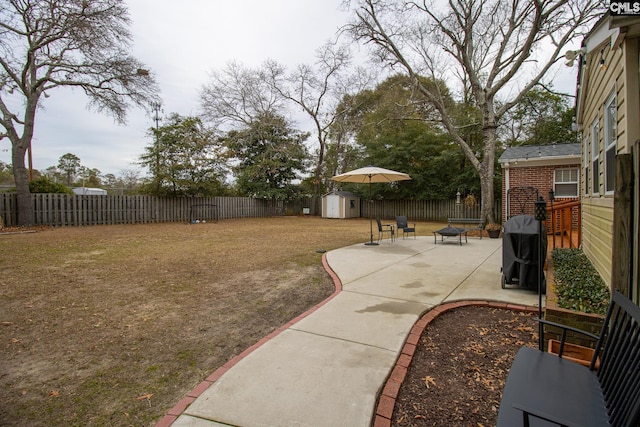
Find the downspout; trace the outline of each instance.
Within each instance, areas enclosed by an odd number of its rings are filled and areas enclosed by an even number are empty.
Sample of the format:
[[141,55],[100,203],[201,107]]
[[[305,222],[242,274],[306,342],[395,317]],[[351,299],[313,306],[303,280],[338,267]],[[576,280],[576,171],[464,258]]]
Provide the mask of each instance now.
[[503,174],[505,182],[505,187],[503,196],[502,207],[502,222],[504,223],[507,218],[507,210],[508,196],[510,188],[510,167],[509,169],[510,164],[508,162],[503,164]]

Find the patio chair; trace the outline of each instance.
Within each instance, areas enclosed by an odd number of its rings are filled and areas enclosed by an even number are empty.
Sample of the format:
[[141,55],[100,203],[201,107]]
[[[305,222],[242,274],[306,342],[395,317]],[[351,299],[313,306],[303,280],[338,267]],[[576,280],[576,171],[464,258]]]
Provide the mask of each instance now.
[[378,235],[378,242],[380,242],[384,235],[384,233],[389,233],[390,238],[393,243],[395,236],[395,232],[394,225],[390,224],[382,224],[380,218],[376,216],[376,220],[379,234]]
[[402,231],[403,240],[405,238],[405,234],[409,233],[413,233],[414,235],[414,240],[416,237],[416,232],[415,223],[412,223],[412,227],[409,227],[409,224],[406,216],[396,216],[396,220],[398,232]]

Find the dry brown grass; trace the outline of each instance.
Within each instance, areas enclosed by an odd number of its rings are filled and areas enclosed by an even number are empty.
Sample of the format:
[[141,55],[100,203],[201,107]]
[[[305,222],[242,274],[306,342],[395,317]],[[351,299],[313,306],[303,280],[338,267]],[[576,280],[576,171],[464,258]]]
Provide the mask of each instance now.
[[[281,217],[275,218],[230,220],[197,225],[177,224],[124,225],[50,229],[28,234],[0,235],[0,360],[0,420],[7,426],[56,426],[153,425],[163,414],[209,374],[249,346],[331,294],[334,286],[322,268],[320,250],[328,250],[369,240],[368,220],[335,220],[306,217]],[[419,234],[428,234],[440,224],[418,223]]]

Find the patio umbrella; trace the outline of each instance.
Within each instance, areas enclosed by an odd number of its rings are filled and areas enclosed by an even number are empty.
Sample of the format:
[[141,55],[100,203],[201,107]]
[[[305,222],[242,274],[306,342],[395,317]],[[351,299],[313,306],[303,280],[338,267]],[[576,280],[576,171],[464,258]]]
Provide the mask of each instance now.
[[[368,166],[340,174],[333,177],[331,179],[338,182],[365,183],[369,183],[369,201],[371,202],[371,183],[393,182],[412,179],[408,174],[391,170],[373,166]],[[378,245],[372,241],[373,239],[372,212],[371,205],[369,210],[370,228],[370,242],[367,242],[366,245]]]

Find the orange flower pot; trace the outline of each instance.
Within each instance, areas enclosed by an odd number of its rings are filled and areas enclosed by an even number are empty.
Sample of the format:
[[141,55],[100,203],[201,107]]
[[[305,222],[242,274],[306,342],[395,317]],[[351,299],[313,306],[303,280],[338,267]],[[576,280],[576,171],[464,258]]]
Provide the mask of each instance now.
[[[562,357],[580,364],[589,367],[595,350],[591,348],[565,342]],[[548,352],[552,354],[558,355],[560,350],[560,341],[550,339],[548,343]],[[599,368],[600,361],[598,357],[596,361],[595,370]]]

